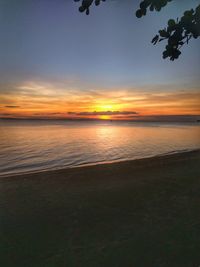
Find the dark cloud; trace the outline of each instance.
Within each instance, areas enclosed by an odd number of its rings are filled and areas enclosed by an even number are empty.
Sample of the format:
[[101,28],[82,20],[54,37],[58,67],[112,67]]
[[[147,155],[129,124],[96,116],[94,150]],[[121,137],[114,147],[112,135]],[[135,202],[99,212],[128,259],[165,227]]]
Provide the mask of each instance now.
[[138,115],[138,113],[134,111],[95,111],[91,112],[68,112],[69,115],[84,116],[92,116],[107,115],[135,115],[133,114]]
[[4,107],[8,108],[20,108],[20,106],[10,105],[8,105]]
[[194,122],[200,119],[200,115],[153,115],[150,115],[146,116],[131,116],[128,118],[135,120],[135,121],[152,122]]
[[12,116],[16,114],[13,113],[0,113],[0,116]]
[[45,113],[43,112],[44,113],[39,112],[41,113],[36,112],[38,113],[33,113],[33,115],[40,116],[45,116],[58,115],[63,115],[66,113],[56,112]]

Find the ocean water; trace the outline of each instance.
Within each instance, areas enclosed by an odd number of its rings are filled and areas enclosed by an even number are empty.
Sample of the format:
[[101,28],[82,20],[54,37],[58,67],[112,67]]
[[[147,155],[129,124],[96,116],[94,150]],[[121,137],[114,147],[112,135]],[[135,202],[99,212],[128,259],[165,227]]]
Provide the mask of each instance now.
[[200,148],[200,126],[196,123],[172,123],[114,122],[107,121],[91,122],[46,121],[42,120],[34,121],[0,120],[0,176],[29,172],[35,172],[43,170],[59,169],[89,164],[96,164],[142,158],[165,154],[197,149]]

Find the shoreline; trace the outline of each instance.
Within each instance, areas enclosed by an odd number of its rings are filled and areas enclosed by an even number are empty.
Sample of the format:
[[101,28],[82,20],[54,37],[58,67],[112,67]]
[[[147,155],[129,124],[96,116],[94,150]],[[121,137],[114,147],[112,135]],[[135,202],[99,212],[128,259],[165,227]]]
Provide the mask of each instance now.
[[143,161],[145,162],[149,160],[153,162],[156,160],[161,160],[165,158],[168,159],[172,159],[174,155],[176,157],[175,158],[183,156],[188,153],[191,154],[200,152],[200,148],[196,148],[198,149],[186,149],[178,151],[173,151],[156,155],[152,156],[148,156],[143,158],[127,159],[121,160],[115,160],[103,162],[98,162],[82,164],[74,166],[64,166],[60,168],[45,169],[41,170],[32,171],[9,174],[6,174],[0,175],[0,180],[6,178],[18,177],[23,176],[27,176],[37,174],[43,174],[54,172],[52,173],[59,172],[64,172],[70,170],[82,168],[87,168],[91,167],[100,166],[100,167],[114,164],[119,164],[130,163],[135,164],[135,162],[143,163],[141,162]]

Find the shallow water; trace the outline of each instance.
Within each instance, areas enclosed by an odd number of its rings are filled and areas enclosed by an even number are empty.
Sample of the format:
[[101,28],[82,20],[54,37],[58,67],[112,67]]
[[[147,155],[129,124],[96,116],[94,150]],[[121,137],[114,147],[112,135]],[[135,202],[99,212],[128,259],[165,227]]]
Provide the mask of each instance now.
[[194,123],[157,123],[125,122],[111,122],[107,121],[97,122],[77,122],[55,121],[11,121],[1,120],[0,125],[0,175],[4,175],[53,169],[59,169],[67,167],[72,167],[87,164],[102,163],[148,157],[168,153],[173,153],[200,148],[200,127]]

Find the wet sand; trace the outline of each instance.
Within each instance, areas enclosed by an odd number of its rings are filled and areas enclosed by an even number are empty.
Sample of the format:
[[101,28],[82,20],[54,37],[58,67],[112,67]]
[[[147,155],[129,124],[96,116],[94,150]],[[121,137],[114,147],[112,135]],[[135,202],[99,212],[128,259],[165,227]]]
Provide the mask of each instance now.
[[7,267],[53,267],[70,266],[105,267],[109,266],[136,267],[199,267],[200,261],[200,150],[195,151],[146,159],[61,170],[13,176],[0,179],[0,266]]

